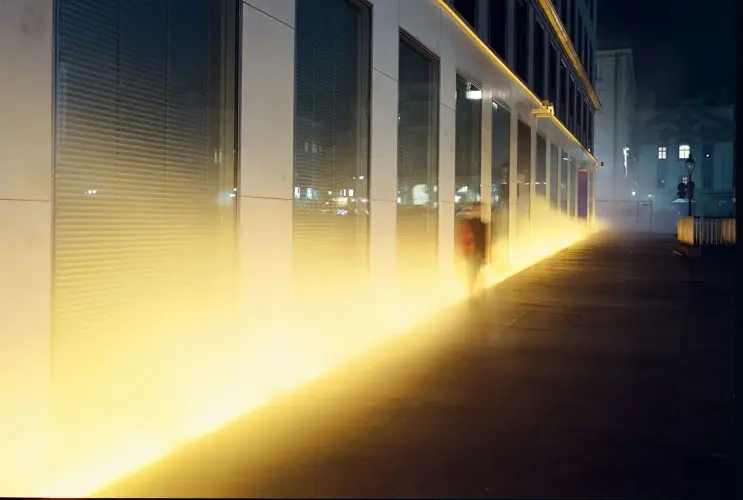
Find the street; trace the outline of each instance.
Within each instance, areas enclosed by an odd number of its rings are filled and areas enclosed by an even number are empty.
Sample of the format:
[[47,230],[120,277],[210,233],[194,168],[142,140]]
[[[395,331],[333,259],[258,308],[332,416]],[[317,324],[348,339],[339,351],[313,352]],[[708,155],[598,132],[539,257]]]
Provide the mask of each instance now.
[[733,496],[734,374],[734,261],[728,256],[694,260],[673,255],[668,237],[620,235],[594,237],[541,262],[492,289],[480,304],[459,306],[363,358],[285,396],[104,491],[99,496],[282,497],[639,498],[729,498]]

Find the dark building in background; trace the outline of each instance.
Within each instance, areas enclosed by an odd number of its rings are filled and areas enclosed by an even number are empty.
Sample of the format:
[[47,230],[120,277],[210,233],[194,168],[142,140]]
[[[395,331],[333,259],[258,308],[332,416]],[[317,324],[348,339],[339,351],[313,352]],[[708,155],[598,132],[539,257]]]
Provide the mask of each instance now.
[[696,165],[692,179],[696,186],[694,198],[694,215],[728,217],[733,215],[734,143],[734,105],[708,105],[703,98],[696,98],[671,108],[639,109],[635,136],[637,144],[637,165],[638,179],[636,192],[637,198],[652,201],[654,213],[653,228],[663,231],[673,231],[678,217],[687,215],[687,200],[679,200],[677,196],[677,185],[687,177],[685,163],[688,158],[694,158]]

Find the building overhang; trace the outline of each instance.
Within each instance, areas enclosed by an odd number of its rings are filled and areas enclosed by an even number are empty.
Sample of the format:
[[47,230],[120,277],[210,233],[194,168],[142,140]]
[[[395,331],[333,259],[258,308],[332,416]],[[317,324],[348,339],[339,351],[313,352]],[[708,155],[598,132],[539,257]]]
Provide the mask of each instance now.
[[564,125],[555,115],[553,105],[549,103],[544,103],[539,107],[532,109],[532,113],[536,120],[537,130],[549,138],[552,143],[556,145],[571,158],[577,163],[579,170],[595,171],[602,166],[594,155],[584,147],[581,143]]

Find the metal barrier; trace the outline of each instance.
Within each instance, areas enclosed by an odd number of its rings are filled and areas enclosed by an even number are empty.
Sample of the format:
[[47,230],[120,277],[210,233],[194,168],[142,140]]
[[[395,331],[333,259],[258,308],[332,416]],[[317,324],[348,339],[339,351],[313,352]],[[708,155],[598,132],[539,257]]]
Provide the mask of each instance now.
[[735,218],[682,217],[677,220],[677,237],[680,242],[692,246],[713,246],[736,245],[736,233]]

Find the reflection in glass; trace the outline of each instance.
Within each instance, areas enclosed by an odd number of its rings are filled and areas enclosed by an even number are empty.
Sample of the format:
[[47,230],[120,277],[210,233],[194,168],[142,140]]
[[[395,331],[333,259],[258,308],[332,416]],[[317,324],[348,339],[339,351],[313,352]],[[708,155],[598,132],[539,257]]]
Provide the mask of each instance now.
[[299,273],[325,268],[322,264],[332,263],[336,272],[366,268],[369,207],[368,201],[369,59],[370,18],[368,6],[347,0],[314,0],[297,3],[295,82],[294,187],[294,254]]
[[398,267],[402,274],[418,271],[433,273],[437,266],[438,220],[438,63],[414,41],[405,36],[400,39],[399,66],[398,149],[397,182],[398,186],[397,201],[397,225]]
[[545,137],[539,134],[537,135],[536,154],[537,155],[536,162],[536,175],[535,184],[536,196],[540,198],[546,199],[546,186],[547,178],[546,165],[547,143]]
[[460,218],[472,203],[480,201],[481,193],[481,149],[482,93],[480,89],[460,75],[457,75],[456,94],[455,166],[455,215]]

